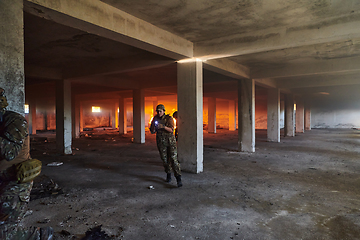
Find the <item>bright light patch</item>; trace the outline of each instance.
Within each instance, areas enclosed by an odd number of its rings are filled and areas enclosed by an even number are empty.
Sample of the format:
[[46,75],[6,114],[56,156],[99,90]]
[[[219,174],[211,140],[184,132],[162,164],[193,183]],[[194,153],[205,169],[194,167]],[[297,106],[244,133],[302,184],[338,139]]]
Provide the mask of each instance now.
[[101,112],[101,111],[100,107],[94,106],[92,106],[92,112]]
[[294,104],[294,109],[296,112],[296,104]]
[[183,59],[176,62],[181,63],[186,63],[190,62],[203,61],[201,59],[197,58],[189,58],[187,59]]
[[25,114],[28,114],[29,112],[29,105],[27,104],[24,105]]

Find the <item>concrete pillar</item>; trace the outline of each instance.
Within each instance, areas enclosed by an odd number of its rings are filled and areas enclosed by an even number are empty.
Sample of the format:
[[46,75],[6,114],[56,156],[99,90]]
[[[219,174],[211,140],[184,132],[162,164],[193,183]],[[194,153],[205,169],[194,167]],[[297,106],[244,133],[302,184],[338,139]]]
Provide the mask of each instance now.
[[194,173],[199,173],[203,171],[203,67],[202,61],[195,61],[191,62],[177,63],[177,82],[178,104],[178,126],[179,130],[178,145],[178,156],[182,169]]
[[119,121],[119,134],[127,134],[127,118],[126,103],[124,98],[122,97],[120,97],[119,100],[119,111],[118,115]]
[[304,100],[302,98],[298,98],[296,101],[296,125],[295,132],[298,133],[304,133]]
[[133,91],[133,135],[134,143],[145,143],[145,98],[144,89],[136,89],[134,90]]
[[119,125],[119,110],[120,112],[119,105],[119,101],[116,101],[115,104],[115,110],[114,108],[115,114],[115,128],[118,129]]
[[45,109],[44,114],[44,129],[47,130],[48,130],[48,113]]
[[212,97],[209,97],[208,100],[208,133],[216,133],[216,98]]
[[23,20],[23,0],[13,0],[11,1],[0,1],[0,87],[4,89],[7,100],[9,105],[6,109],[25,115],[24,108],[25,101],[24,58],[24,40],[23,31],[24,27]]
[[36,135],[36,101],[34,100],[29,103],[29,134]]
[[77,102],[75,99],[74,119],[74,132],[73,136],[76,138],[80,138],[80,101],[77,100]]
[[72,154],[72,141],[71,108],[71,82],[67,80],[61,80],[56,82],[56,143],[57,149],[60,153],[67,154]]
[[311,130],[311,105],[310,100],[306,100],[305,102],[304,119],[304,124],[305,130]]
[[268,89],[267,100],[267,140],[270,142],[280,142],[280,89],[276,88],[270,88]]
[[82,102],[80,102],[79,117],[80,133],[83,132],[84,125],[83,112],[83,106]]
[[244,152],[255,152],[255,84],[253,79],[241,79],[238,84],[239,87],[238,92],[238,121],[239,137],[238,141],[239,151]]
[[117,128],[116,121],[117,115],[118,117],[117,110],[117,103],[115,103],[110,105],[113,105],[111,109],[111,125],[112,129],[116,129]]
[[287,94],[285,97],[285,119],[284,134],[285,136],[294,137],[295,135],[295,127],[294,108],[294,103],[295,105],[294,96],[291,94]]
[[229,131],[235,131],[236,129],[236,104],[234,100],[230,100],[229,103]]

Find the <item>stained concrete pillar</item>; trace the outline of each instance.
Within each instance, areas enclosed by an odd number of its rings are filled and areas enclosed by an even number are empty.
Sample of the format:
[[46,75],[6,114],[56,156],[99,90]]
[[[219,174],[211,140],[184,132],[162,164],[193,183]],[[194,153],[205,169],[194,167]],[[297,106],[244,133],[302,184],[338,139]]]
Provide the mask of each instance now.
[[295,135],[295,121],[294,106],[295,102],[294,97],[292,94],[287,94],[285,97],[285,109],[284,134],[285,136],[294,137]]
[[133,135],[134,143],[145,143],[145,94],[144,89],[136,89],[134,90],[133,91]]
[[48,113],[45,109],[44,114],[44,129],[47,130],[48,130]]
[[241,79],[238,83],[239,88],[238,89],[238,116],[239,114],[238,120],[239,136],[238,143],[239,151],[244,152],[255,152],[255,83],[253,79]]
[[119,101],[116,101],[115,104],[115,128],[118,129],[119,127],[119,110],[120,112],[119,105]]
[[304,117],[304,124],[305,130],[311,130],[311,105],[310,100],[306,100],[305,102]]
[[29,103],[29,134],[36,135],[36,101],[34,100]]
[[296,101],[296,123],[295,132],[298,133],[304,133],[304,100],[301,98],[297,98]]
[[268,89],[267,98],[267,141],[272,142],[280,142],[280,89],[276,88],[270,88]]
[[119,134],[127,134],[127,118],[126,103],[124,98],[122,97],[119,98],[119,104],[118,102],[119,108],[118,116],[119,122]]
[[229,131],[235,131],[236,129],[236,104],[234,100],[230,100],[229,103]]
[[6,109],[25,115],[24,108],[25,101],[24,58],[24,40],[23,31],[24,27],[23,20],[23,0],[13,0],[11,1],[0,1],[0,87],[4,89],[7,100],[9,105]]
[[203,171],[203,67],[202,61],[194,61],[192,62],[183,62],[177,64],[177,82],[178,104],[178,126],[179,130],[178,145],[178,156],[182,169],[194,173],[199,173]]
[[216,133],[216,98],[212,97],[209,97],[208,100],[208,133]]
[[82,102],[80,102],[80,106],[78,107],[80,107],[79,112],[79,119],[80,133],[83,132],[84,126],[83,110],[83,106]]
[[60,80],[56,82],[56,143],[57,149],[60,153],[67,154],[72,154],[72,130],[71,119],[72,121],[71,114],[71,82],[67,80]]
[[110,105],[113,105],[111,109],[111,125],[112,129],[116,129],[117,127],[116,123],[118,114],[117,113],[117,103],[114,103]]
[[78,138],[80,138],[80,101],[76,101],[75,99],[74,119],[74,132],[73,137]]

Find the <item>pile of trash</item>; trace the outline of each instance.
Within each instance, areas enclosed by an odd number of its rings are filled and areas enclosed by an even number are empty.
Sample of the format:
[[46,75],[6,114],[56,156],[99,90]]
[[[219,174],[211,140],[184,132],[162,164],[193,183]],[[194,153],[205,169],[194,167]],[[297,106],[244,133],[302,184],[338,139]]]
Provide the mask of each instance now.
[[63,193],[62,189],[60,188],[58,184],[53,181],[52,179],[45,175],[41,175],[34,179],[33,187],[32,190],[30,194],[30,197],[32,200],[47,197],[56,196]]

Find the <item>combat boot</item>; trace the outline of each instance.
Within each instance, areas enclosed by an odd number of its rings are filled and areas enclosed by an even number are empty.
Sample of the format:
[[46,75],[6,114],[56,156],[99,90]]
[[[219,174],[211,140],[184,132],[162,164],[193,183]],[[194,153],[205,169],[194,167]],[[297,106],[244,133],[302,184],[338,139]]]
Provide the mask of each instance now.
[[178,187],[182,187],[183,185],[181,179],[181,175],[177,176],[176,177],[177,181],[177,185]]
[[167,173],[167,175],[166,182],[170,183],[172,179],[171,178],[171,173]]
[[40,240],[51,240],[53,239],[53,235],[54,231],[52,227],[43,227],[45,228],[40,228]]

